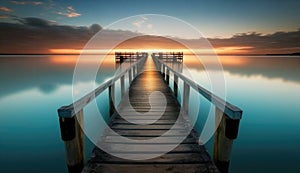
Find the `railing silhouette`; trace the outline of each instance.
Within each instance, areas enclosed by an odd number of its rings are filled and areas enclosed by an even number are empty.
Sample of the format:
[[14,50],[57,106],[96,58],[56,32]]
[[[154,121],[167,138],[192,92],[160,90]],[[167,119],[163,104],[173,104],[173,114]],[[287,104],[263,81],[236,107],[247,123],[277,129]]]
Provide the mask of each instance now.
[[128,59],[129,59],[130,62],[133,61],[139,60],[138,59],[149,55],[148,54],[147,52],[115,52],[115,61],[118,63],[122,63]]
[[[215,112],[216,122],[220,122],[217,127],[214,138],[214,148],[213,157],[215,162],[221,173],[228,172],[231,151],[233,140],[237,138],[240,120],[242,116],[242,110],[235,106],[225,101],[186,77],[181,73],[174,69],[161,59],[152,54],[153,59],[157,69],[162,75],[166,83],[169,85],[171,73],[173,73],[174,81],[173,88],[174,94],[177,98],[179,94],[178,85],[179,80],[183,81],[182,101],[181,108],[188,115],[189,105],[190,89],[193,89],[216,106],[216,114]],[[125,92],[125,77],[128,73],[128,78],[129,84],[142,70],[148,54],[142,54],[144,55],[126,69],[111,79],[105,82],[93,91],[89,93],[75,102],[67,106],[64,106],[58,109],[58,112],[62,139],[65,145],[66,157],[69,172],[81,172],[84,165],[84,134],[79,124],[83,125],[83,110],[87,104],[108,88],[109,93],[108,98],[109,103],[110,115],[114,112],[113,98],[115,98],[115,83],[120,80],[121,99]]]
[[155,58],[163,59],[164,61],[175,62],[173,63],[178,62],[183,62],[183,52],[159,52],[157,53],[152,53],[152,57]]
[[68,169],[70,173],[75,173],[79,172],[83,169],[84,163],[84,136],[82,128],[81,130],[80,124],[83,125],[83,111],[84,107],[88,104],[100,94],[108,88],[109,93],[108,98],[109,99],[110,115],[114,112],[113,98],[115,98],[115,83],[120,79],[121,91],[121,96],[123,96],[125,92],[125,75],[128,74],[129,85],[133,79],[142,71],[147,55],[148,54],[143,54],[143,56],[125,70],[121,72],[116,76],[110,79],[91,92],[81,98],[75,102],[67,106],[63,106],[58,109],[59,122],[60,122],[61,137],[65,144],[66,158]]
[[158,70],[162,75],[166,83],[169,85],[170,81],[170,72],[174,73],[173,74],[174,81],[173,85],[174,95],[178,98],[178,81],[180,78],[183,82],[183,89],[182,93],[183,97],[182,103],[181,105],[183,110],[188,115],[189,105],[190,88],[194,89],[197,92],[205,98],[216,106],[215,117],[215,121],[220,123],[216,123],[217,127],[214,137],[214,143],[213,156],[215,163],[219,169],[221,173],[228,172],[230,159],[230,155],[233,142],[233,140],[237,138],[239,126],[240,119],[242,118],[242,110],[235,106],[225,101],[219,97],[212,93],[193,81],[183,75],[172,68],[165,62],[157,57],[152,56]]

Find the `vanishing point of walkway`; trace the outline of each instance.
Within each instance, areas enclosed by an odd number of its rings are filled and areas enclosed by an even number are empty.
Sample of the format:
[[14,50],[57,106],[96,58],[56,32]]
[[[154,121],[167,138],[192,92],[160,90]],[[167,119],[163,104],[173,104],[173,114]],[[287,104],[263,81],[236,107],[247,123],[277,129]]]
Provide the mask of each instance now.
[[[164,81],[160,73],[156,69],[152,58],[148,58],[145,64],[144,71],[132,81],[128,93],[123,98],[117,110],[112,116],[110,127],[118,134],[130,139],[143,140],[158,137],[168,131],[174,124],[178,117],[180,110],[180,106],[176,98],[171,90]],[[88,162],[84,167],[83,172],[96,173],[131,173],[176,172],[180,172],[189,173],[193,172],[202,173],[215,173],[219,172],[203,145],[198,144],[198,135],[193,129],[186,138],[175,148],[171,151],[161,156],[146,160],[129,160],[119,158],[107,153],[96,147],[93,151],[93,153]],[[167,137],[159,143],[153,143],[147,142],[136,144],[129,143],[124,145],[124,141],[118,141],[115,134],[105,131],[99,142],[106,147],[113,153],[121,153],[133,156],[136,155],[156,153],[158,151],[149,151],[149,149],[155,145],[162,148],[166,145],[177,143],[176,137],[184,134],[187,122],[183,122],[176,124],[176,128],[171,130],[171,135]],[[166,99],[167,103],[164,108],[161,97],[156,96],[152,97],[153,104],[150,105],[149,100],[150,94],[156,91],[160,91]],[[151,109],[151,105],[157,111],[165,109],[164,113],[157,121],[153,121],[159,116],[159,113],[154,111],[151,113],[147,112]],[[131,105],[136,112],[142,113],[148,113],[144,115],[137,115],[132,112]],[[140,123],[147,123],[143,125],[130,122],[131,120]],[[119,112],[123,115],[121,116],[117,113]],[[155,122],[151,124],[147,124],[150,122]]]

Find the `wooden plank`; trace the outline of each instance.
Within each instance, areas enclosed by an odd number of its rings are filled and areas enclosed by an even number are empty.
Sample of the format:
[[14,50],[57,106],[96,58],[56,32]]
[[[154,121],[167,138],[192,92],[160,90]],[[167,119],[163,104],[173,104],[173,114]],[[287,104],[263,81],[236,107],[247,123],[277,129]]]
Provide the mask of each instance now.
[[[180,138],[176,137],[161,137],[159,141],[160,141],[161,144],[176,144],[180,142],[183,144],[198,144],[198,142],[195,138],[190,135],[187,137],[182,141]],[[153,137],[143,137],[137,136],[139,137],[131,137],[129,138],[134,140],[134,142],[126,141],[128,143],[133,143],[135,144],[140,143],[153,144],[149,141],[147,141],[145,140],[153,139]],[[102,138],[103,142],[110,143],[125,143],[124,140],[123,140],[116,136],[104,136],[106,137]],[[157,144],[156,142],[155,144]]]
[[174,145],[174,144],[142,144],[122,143],[104,143],[102,142],[97,145],[100,146],[106,149],[106,151],[110,151],[110,153],[138,153],[143,154],[150,153],[162,153],[166,151],[168,151],[168,149],[173,148],[173,150],[168,153],[200,153],[205,151],[204,149],[197,144],[181,144],[176,147],[174,148]]
[[[83,171],[84,173],[91,172],[161,172],[196,172],[219,173],[203,145],[199,145],[198,140],[198,136],[194,130],[189,131],[189,122],[179,116],[180,110],[180,106],[159,72],[151,71],[146,71],[137,76],[131,83],[128,94],[126,94],[111,119],[110,128],[114,130],[105,129],[99,141],[98,145],[107,152],[95,147],[91,157]],[[150,106],[149,100],[150,94],[154,91],[160,91],[164,95],[167,102],[166,107],[161,105],[164,101],[158,96],[152,97],[153,101]],[[153,157],[152,159],[136,160],[124,159],[127,158],[141,158],[146,154]],[[119,135],[128,138],[127,140],[119,138]],[[162,155],[159,153],[167,151],[170,149],[172,150]],[[174,144],[177,147],[173,148]],[[153,111],[149,112],[152,108]]]
[[175,173],[218,173],[218,171],[215,166],[211,163],[207,163],[203,164],[204,163],[192,164],[101,164],[97,163],[93,162],[95,163],[90,163],[90,167],[86,167],[83,171],[83,173],[98,173],[102,172],[113,173],[130,173],[134,172],[138,173],[142,171],[144,173]]
[[177,116],[173,115],[165,116],[155,115],[157,116],[153,115],[136,115],[128,114],[126,115],[122,114],[122,118],[128,120],[158,120],[156,119],[165,120],[176,120],[177,118]]
[[151,129],[162,130],[169,130],[170,128],[183,129],[184,129],[184,126],[180,125],[144,125],[128,124],[124,125],[120,124],[115,124],[110,127],[113,129],[122,129],[126,130],[126,129],[143,130]]
[[[155,158],[156,154],[152,154],[154,157],[153,159],[141,160],[131,160],[119,158],[106,153],[100,150],[94,150],[94,154],[97,156],[93,159],[94,162],[111,163],[115,163],[130,164],[128,163],[135,164],[187,164],[185,163],[193,164],[210,162],[211,160],[209,156],[205,154],[200,152],[188,153],[168,153],[158,157],[156,157]],[[125,158],[128,158],[136,156],[136,157],[141,156],[144,154],[142,153],[119,153],[115,155],[120,155]]]
[[[120,135],[129,136],[142,136],[149,135],[160,136],[168,131],[168,135],[173,136],[183,136],[188,132],[184,129],[185,130],[158,130],[154,129],[152,130],[142,130],[144,131],[136,130],[114,130],[114,132]],[[113,133],[109,132],[105,134],[108,135],[114,135]]]
[[[177,121],[175,120],[158,120],[154,122],[156,123],[150,123],[153,121],[151,120],[136,120],[134,121],[138,124],[149,124],[149,123],[154,124],[158,124],[156,125],[161,124],[173,124]],[[116,119],[112,122],[115,123],[124,124],[128,124],[129,122],[123,119]]]

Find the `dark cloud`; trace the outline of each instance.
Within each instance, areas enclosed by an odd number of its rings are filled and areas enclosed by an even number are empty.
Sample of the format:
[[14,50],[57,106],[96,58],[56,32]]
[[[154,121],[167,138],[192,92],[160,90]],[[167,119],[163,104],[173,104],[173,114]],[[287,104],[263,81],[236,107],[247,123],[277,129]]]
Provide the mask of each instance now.
[[102,30],[102,27],[101,26],[97,24],[92,24],[94,25],[91,25],[89,29],[90,29],[91,33],[95,34],[96,33],[101,30]]
[[53,22],[39,18],[29,17],[27,18],[20,18],[22,19],[16,18],[17,22],[18,21],[22,24],[24,25],[38,27],[46,27],[50,26],[54,24],[54,22]]
[[95,24],[90,27],[81,26],[79,27],[77,26],[59,25],[54,22],[38,18],[34,18],[16,18],[17,23],[0,23],[0,53],[49,53],[49,49],[62,48],[82,48],[91,37],[100,30],[103,28],[99,25]]
[[[82,49],[92,36],[101,30],[102,37],[95,47],[96,48],[110,48],[110,43],[114,40],[120,40],[131,37],[141,36],[142,34],[129,31],[117,30],[102,30],[101,26],[97,24],[94,24],[88,27],[84,26],[78,26],[60,25],[54,22],[38,18],[19,18],[15,16],[10,17],[14,17],[17,23],[0,23],[0,53],[50,53],[49,49]],[[271,34],[265,35],[258,33],[243,33],[235,35],[230,38],[212,38],[208,39],[215,48],[226,47],[240,47],[240,49],[245,49],[247,53],[255,54],[274,53],[287,53],[300,52],[300,30],[296,31],[284,32],[278,32]],[[137,42],[149,45],[164,45],[168,44],[168,48],[172,48],[173,45],[161,37],[153,36],[146,36],[135,39]],[[202,40],[196,39],[175,39],[184,44],[193,45],[189,48],[204,48],[205,45],[199,45],[199,43],[206,43]],[[140,46],[143,44],[135,44]]]
[[272,34],[263,35],[259,33],[254,32],[252,33],[243,33],[235,35],[234,36],[230,38],[220,39],[221,38],[213,39],[209,39],[209,40],[215,48],[216,47],[232,47],[236,46],[245,47],[253,47],[251,48],[247,48],[253,53],[290,53],[296,51],[300,51],[300,28],[298,31],[282,32],[276,32]]

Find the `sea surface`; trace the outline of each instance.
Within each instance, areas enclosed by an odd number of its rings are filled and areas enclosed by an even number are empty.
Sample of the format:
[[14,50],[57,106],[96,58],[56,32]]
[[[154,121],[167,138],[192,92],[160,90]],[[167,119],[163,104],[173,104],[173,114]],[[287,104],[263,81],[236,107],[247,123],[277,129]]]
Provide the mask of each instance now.
[[[120,66],[115,64],[114,57],[108,57],[103,62],[95,80],[83,80],[73,83],[73,74],[78,56],[74,55],[9,55],[0,57],[0,173],[6,173],[29,172],[33,173],[38,172],[50,173],[57,172],[67,172],[64,145],[61,139],[57,111],[58,107],[72,103],[72,93],[73,85],[78,86],[90,83],[97,86],[114,75]],[[243,109],[243,116],[241,120],[238,137],[235,141],[232,149],[230,173],[262,173],[269,172],[276,173],[283,172],[296,173],[300,172],[300,64],[300,57],[294,56],[219,56],[222,68],[211,69],[211,72],[222,76],[225,84],[225,93],[227,101]],[[178,71],[192,78],[196,82],[209,90],[212,90],[211,80],[203,65],[210,60],[209,56],[203,58],[202,62],[191,56],[185,56],[182,64],[173,64]],[[197,114],[191,116],[196,118],[196,128],[200,133],[208,116],[209,109],[214,107],[202,97],[197,96],[197,93],[191,90],[192,96],[190,102],[200,101],[200,107],[191,107],[189,112]],[[98,108],[108,122],[108,115],[107,90],[97,98]],[[88,106],[84,109],[85,119],[85,128],[92,128],[93,116],[93,109]],[[86,137],[85,142],[86,158],[90,154],[93,148],[92,142]],[[212,153],[213,137],[205,144],[210,153]],[[84,66],[89,70],[89,64],[97,62],[95,56],[88,60]],[[83,91],[79,94],[83,95],[89,91]],[[117,103],[121,94],[117,94]],[[217,95],[222,91],[217,90]],[[119,89],[119,83],[117,83],[117,89]],[[182,81],[179,86],[182,88]],[[126,68],[126,64],[121,68]]]

